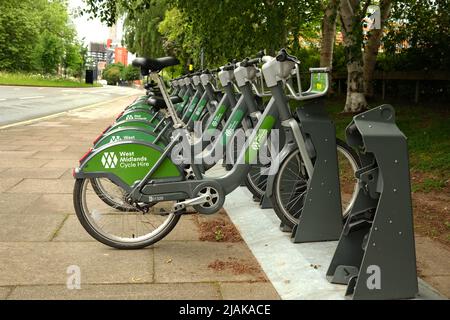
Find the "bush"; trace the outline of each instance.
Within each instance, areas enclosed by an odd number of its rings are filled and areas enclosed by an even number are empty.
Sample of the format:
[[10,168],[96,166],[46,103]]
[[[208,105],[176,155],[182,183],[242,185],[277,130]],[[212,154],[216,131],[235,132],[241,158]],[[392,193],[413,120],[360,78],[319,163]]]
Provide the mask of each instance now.
[[124,68],[122,72],[122,79],[126,81],[130,81],[139,80],[140,78],[140,71],[138,68],[131,66],[133,65],[129,65],[125,67]]
[[108,68],[103,71],[103,79],[107,81],[108,85],[115,85],[120,81],[121,75],[121,71],[119,67],[110,67],[112,68]]

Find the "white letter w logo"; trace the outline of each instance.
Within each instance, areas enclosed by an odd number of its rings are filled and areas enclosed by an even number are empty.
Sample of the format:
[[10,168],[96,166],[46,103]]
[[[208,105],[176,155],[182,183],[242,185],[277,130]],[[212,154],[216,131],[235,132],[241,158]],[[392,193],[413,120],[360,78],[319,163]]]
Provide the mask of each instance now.
[[118,161],[118,159],[115,154],[114,152],[105,152],[102,157],[101,161],[104,167],[104,168],[108,169],[109,168],[115,168]]

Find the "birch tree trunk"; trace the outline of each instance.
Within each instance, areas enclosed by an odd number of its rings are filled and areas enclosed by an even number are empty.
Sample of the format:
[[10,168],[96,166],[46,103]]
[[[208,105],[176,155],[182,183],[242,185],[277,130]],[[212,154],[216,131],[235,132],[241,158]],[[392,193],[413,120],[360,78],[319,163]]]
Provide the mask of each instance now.
[[364,90],[366,97],[373,97],[373,85],[372,81],[376,63],[379,48],[381,43],[381,39],[383,34],[383,29],[386,21],[389,17],[391,9],[392,0],[380,0],[380,19],[381,29],[373,30],[370,31],[368,41],[364,51]]
[[347,77],[347,90],[346,103],[344,108],[344,112],[359,112],[367,108],[367,102],[364,93],[363,59],[362,48],[363,38],[361,21],[366,10],[360,8],[360,0],[340,0],[340,16],[347,67],[348,76]]
[[329,0],[325,12],[322,22],[322,37],[321,41],[320,62],[320,66],[325,67],[332,68],[333,54],[335,38],[336,31],[336,27],[337,13],[339,5],[339,0]]

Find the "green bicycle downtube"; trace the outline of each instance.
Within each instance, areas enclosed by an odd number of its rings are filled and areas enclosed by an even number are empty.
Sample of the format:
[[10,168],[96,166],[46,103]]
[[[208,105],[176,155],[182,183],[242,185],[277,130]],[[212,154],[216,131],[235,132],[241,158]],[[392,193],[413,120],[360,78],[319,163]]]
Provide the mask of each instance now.
[[186,106],[189,100],[189,95],[187,94],[186,93],[183,97],[183,102],[177,103],[175,107],[177,113],[183,112],[182,111]]
[[199,91],[196,91],[196,92],[187,110],[184,114],[182,118],[182,121],[185,123],[190,118],[196,107],[199,101]]
[[189,120],[187,124],[187,125],[189,129],[193,129],[195,121],[198,121],[203,113],[203,109],[204,110],[206,105],[208,102],[208,100],[206,92],[205,92],[201,98]]

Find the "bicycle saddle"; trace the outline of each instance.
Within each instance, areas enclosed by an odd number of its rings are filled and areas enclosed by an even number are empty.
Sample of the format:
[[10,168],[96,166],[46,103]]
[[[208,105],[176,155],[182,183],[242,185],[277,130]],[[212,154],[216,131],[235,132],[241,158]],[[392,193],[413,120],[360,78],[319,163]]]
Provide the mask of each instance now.
[[180,63],[178,59],[174,57],[167,56],[167,57],[158,58],[156,59],[140,57],[141,58],[135,58],[132,63],[133,66],[138,67],[145,70],[149,70],[153,72],[158,72],[162,70],[162,69],[166,67],[178,65]]
[[[163,97],[157,96],[153,96],[148,99],[148,103],[153,106],[160,109],[166,109],[167,107],[167,106]],[[172,104],[176,104],[184,101],[183,100],[183,99],[177,96],[171,96],[170,99],[172,103]]]

